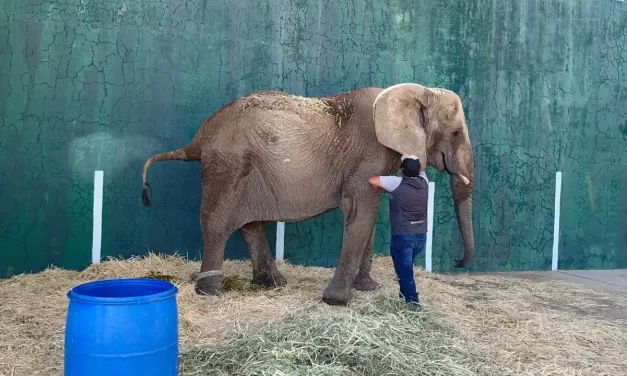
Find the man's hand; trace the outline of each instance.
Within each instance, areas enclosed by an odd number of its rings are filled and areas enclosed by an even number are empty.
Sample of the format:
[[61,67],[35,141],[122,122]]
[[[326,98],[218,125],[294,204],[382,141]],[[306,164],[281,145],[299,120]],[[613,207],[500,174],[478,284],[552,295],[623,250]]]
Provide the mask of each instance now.
[[378,176],[373,176],[368,179],[368,181],[369,183],[374,190],[380,193],[385,193],[386,191],[382,188],[380,186],[380,177]]

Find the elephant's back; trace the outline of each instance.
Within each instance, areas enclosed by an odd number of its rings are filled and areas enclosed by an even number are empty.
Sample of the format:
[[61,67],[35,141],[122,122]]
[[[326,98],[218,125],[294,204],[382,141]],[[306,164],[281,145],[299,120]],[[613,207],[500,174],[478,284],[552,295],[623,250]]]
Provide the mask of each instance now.
[[239,135],[245,135],[251,146],[258,148],[283,150],[286,146],[299,147],[295,144],[309,145],[321,144],[334,137],[337,132],[336,125],[336,109],[327,103],[324,98],[306,97],[294,95],[282,92],[270,91],[251,94],[241,98],[238,102],[235,109],[237,120],[234,125],[238,129]]
[[371,114],[374,101],[383,88],[369,87],[322,97],[312,97],[300,96],[279,91],[266,91],[254,93],[244,96],[236,101],[237,112],[244,114],[252,111],[256,116],[267,116],[272,117],[273,114],[296,115],[305,122],[332,121],[336,126],[346,125],[354,115]]
[[[372,110],[372,106],[377,96],[383,89],[377,88],[366,88],[325,97],[306,97],[294,95],[283,92],[271,91],[255,93],[242,97],[233,108],[231,117],[238,119],[231,125],[233,138],[245,139],[247,144],[253,149],[268,154],[264,157],[272,157],[293,161],[302,159],[304,164],[312,160],[328,159],[326,165],[341,161],[345,164],[355,157],[351,152],[355,148],[380,146],[376,139]],[[295,150],[299,151],[295,157]]]

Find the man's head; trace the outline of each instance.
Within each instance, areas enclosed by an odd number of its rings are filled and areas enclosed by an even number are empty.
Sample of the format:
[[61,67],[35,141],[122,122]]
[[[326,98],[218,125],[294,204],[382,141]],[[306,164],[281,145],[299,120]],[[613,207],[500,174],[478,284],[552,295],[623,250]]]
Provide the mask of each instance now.
[[402,163],[401,164],[401,170],[403,174],[408,177],[418,177],[420,172],[421,166],[419,159],[414,155],[403,155],[401,159]]

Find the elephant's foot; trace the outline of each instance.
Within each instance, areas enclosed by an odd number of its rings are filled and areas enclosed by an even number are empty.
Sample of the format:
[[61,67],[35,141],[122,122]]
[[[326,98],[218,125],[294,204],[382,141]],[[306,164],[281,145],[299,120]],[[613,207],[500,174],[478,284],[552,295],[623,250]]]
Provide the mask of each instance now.
[[324,302],[330,305],[347,305],[352,298],[352,288],[350,285],[345,287],[339,285],[335,285],[332,283],[324,290],[322,298]]
[[224,288],[222,275],[216,275],[214,276],[210,276],[199,279],[196,282],[195,290],[197,294],[202,295],[218,295],[224,293]]
[[355,290],[360,291],[372,291],[377,290],[380,286],[380,284],[371,277],[369,276],[363,277],[359,275],[355,278],[355,279],[352,286]]
[[265,271],[258,273],[254,273],[252,281],[253,284],[266,287],[273,287],[286,286],[287,282],[286,278],[280,273],[278,269],[274,268],[276,269],[269,271]]

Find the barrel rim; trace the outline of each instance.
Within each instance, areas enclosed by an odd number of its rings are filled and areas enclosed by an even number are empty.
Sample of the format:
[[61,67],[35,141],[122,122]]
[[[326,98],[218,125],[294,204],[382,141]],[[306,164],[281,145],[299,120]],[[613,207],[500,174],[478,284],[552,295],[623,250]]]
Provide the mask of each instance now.
[[[77,301],[110,304],[147,303],[169,298],[177,294],[179,290],[173,283],[149,278],[114,278],[109,279],[90,281],[75,286],[65,295],[72,301]],[[80,290],[87,287],[111,285],[117,284],[125,285],[134,284],[145,284],[167,286],[167,290],[157,293],[137,296],[125,297],[100,297],[81,294]]]

